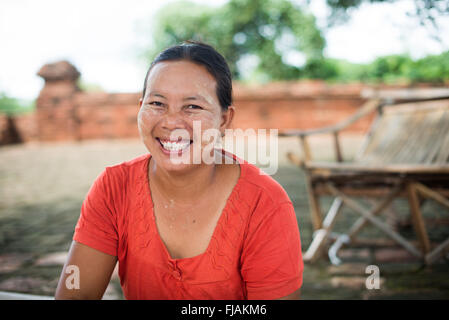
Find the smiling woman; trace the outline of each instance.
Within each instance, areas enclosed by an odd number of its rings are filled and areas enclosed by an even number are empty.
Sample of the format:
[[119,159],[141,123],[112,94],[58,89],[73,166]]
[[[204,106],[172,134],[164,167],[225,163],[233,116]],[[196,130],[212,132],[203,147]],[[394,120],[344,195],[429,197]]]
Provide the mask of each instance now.
[[[231,125],[235,110],[232,104],[232,81],[226,61],[215,49],[203,43],[186,42],[165,50],[153,62],[146,76],[138,117],[138,125],[141,137],[149,153],[133,160],[108,168],[96,179],[84,201],[67,261],[63,269],[55,298],[60,299],[101,299],[115,266],[119,263],[119,278],[126,299],[299,299],[303,267],[299,232],[292,203],[284,190],[277,182],[253,165],[215,146],[216,139],[203,139],[207,132],[215,132],[218,137]],[[69,274],[65,272],[73,265],[79,270],[79,289],[66,285]],[[205,161],[205,156],[211,156],[215,161]]]

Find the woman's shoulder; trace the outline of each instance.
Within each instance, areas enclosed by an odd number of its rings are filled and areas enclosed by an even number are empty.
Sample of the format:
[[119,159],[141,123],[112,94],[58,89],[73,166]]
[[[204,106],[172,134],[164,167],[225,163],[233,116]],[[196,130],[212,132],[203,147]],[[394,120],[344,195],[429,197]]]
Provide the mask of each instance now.
[[244,185],[241,189],[244,194],[248,197],[255,199],[258,204],[262,202],[265,206],[274,207],[286,203],[292,203],[287,193],[280,183],[271,176],[267,174],[255,165],[244,161],[240,162],[241,168],[241,179],[240,183]]
[[118,174],[126,172],[130,172],[142,169],[148,163],[148,159],[152,156],[149,154],[144,154],[130,160],[124,161],[120,163],[112,165],[107,166],[105,169],[109,173],[114,174]]
[[112,184],[117,185],[121,185],[125,184],[129,181],[136,181],[136,178],[143,177],[143,175],[146,171],[146,167],[148,160],[151,156],[150,154],[144,154],[130,160],[124,161],[120,163],[107,166],[104,168],[102,175],[108,179]]
[[148,160],[151,156],[148,152],[147,154],[144,154],[132,159],[121,162],[117,164],[108,166],[107,168],[132,168],[138,166],[140,166]]
[[284,188],[271,176],[265,173],[258,167],[245,161],[241,166],[243,174],[240,181],[239,196],[240,203],[246,203],[248,206],[239,206],[248,208],[243,212],[247,212],[249,224],[248,223],[249,232],[255,232],[260,224],[270,224],[283,225],[288,224],[295,225],[295,213],[293,204]]

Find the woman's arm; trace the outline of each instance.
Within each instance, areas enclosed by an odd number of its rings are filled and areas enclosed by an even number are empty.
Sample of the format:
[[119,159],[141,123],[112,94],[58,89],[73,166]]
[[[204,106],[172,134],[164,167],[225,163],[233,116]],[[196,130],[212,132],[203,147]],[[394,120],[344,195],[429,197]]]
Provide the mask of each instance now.
[[107,254],[75,241],[73,241],[69,252],[67,261],[63,268],[55,295],[55,299],[67,299],[86,300],[101,299],[109,283],[112,273],[117,262],[117,257]]
[[297,290],[290,294],[284,297],[277,299],[278,300],[300,300],[301,289],[297,289]]

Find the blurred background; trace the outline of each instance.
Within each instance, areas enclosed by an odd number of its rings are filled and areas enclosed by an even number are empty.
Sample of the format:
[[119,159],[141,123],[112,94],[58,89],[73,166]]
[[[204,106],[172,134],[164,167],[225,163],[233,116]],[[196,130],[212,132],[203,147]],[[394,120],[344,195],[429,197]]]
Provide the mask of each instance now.
[[[43,1],[7,0],[0,4],[0,291],[52,296],[65,260],[83,199],[96,176],[107,166],[131,159],[146,152],[139,139],[136,122],[139,100],[145,74],[154,56],[164,48],[187,39],[202,40],[216,47],[227,59],[234,77],[234,97],[237,110],[234,127],[261,129],[312,129],[334,124],[347,118],[358,110],[366,100],[363,93],[373,89],[449,87],[449,2],[443,0],[281,0],[111,1]],[[446,259],[427,269],[403,250],[387,246],[342,251],[343,265],[336,267],[324,259],[305,266],[303,299],[405,299],[449,298],[449,270]],[[273,177],[283,185],[294,203],[304,251],[310,243],[313,230],[310,217],[304,173],[286,159],[287,152],[300,154],[299,141],[283,137],[279,142],[279,169]],[[342,147],[345,159],[349,159],[357,152],[373,118],[367,116],[343,131]],[[365,286],[365,266],[375,263],[380,266],[382,282],[381,290],[367,290]],[[332,156],[331,142],[324,138],[315,137],[312,150],[318,159],[327,160]],[[423,211],[440,213],[441,239],[449,235],[449,213],[447,209],[428,205]],[[115,273],[105,295],[106,299],[123,299],[118,278]],[[347,228],[356,216],[348,210],[337,223],[336,230]],[[397,200],[397,210],[407,214],[407,205]],[[331,198],[322,200],[323,212],[330,206]],[[410,224],[404,224],[403,234],[410,234]],[[384,237],[374,232],[373,237]]]

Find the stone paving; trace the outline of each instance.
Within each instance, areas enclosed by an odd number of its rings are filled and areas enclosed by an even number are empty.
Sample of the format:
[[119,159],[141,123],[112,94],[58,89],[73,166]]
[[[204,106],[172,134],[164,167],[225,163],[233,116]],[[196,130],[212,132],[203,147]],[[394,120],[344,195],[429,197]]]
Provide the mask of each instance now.
[[[146,152],[139,140],[122,140],[118,141],[95,141],[76,143],[27,145],[3,147],[0,151],[0,291],[23,293],[45,296],[53,296],[70,244],[82,201],[92,182],[105,166],[129,159]],[[379,239],[377,246],[344,248],[338,253],[343,262],[340,266],[333,266],[324,258],[315,263],[305,265],[302,299],[449,299],[449,267],[448,258],[442,259],[432,267],[424,268],[422,264],[404,250],[395,246],[375,230],[368,228],[361,236]],[[294,204],[301,233],[302,248],[306,249],[312,238],[312,231],[303,176],[300,170],[291,166],[282,157],[278,171],[274,176],[285,188]],[[380,271],[380,289],[368,290],[366,284],[368,265],[377,265]],[[431,241],[437,241],[449,236],[449,225],[441,219],[431,227]],[[116,270],[103,299],[123,299]],[[344,210],[342,218],[336,222],[335,231],[345,230],[356,214]],[[429,204],[425,209],[427,217],[436,212],[440,218],[449,217],[449,212]],[[297,151],[297,143],[286,139],[279,146],[280,154],[284,156],[287,149]],[[400,232],[413,240],[413,230],[407,227]],[[403,203],[398,202],[397,209],[406,217],[407,211]],[[331,199],[323,199],[323,210],[330,206]]]

